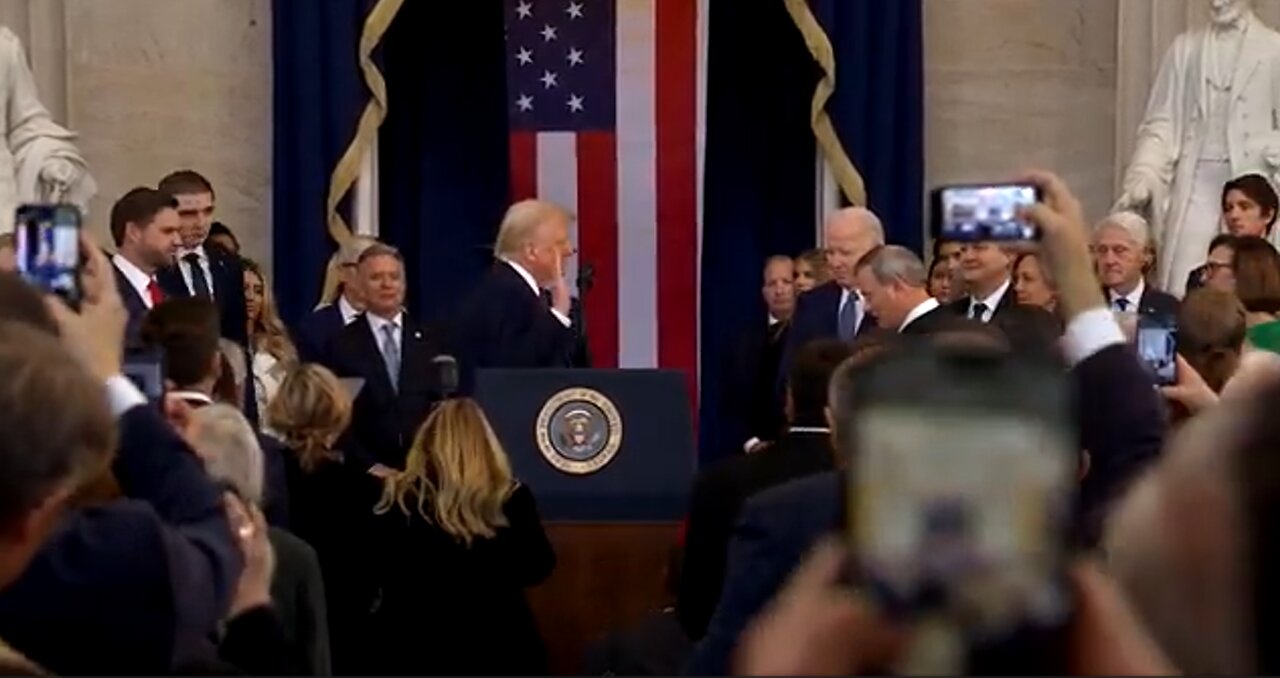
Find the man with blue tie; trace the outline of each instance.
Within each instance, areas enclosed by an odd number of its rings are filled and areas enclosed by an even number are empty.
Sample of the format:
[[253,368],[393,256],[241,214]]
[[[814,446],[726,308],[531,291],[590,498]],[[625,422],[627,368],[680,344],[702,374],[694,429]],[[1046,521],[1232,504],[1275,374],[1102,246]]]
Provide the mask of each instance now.
[[876,319],[868,311],[865,303],[856,287],[856,263],[873,248],[884,244],[884,232],[880,219],[869,209],[862,207],[850,207],[833,212],[824,223],[824,245],[832,280],[801,295],[797,300],[791,328],[779,367],[778,390],[780,395],[794,355],[803,345],[813,340],[833,337],[848,341],[876,327]]
[[1150,244],[1149,227],[1145,219],[1134,212],[1117,212],[1103,219],[1094,229],[1092,246],[1098,277],[1106,291],[1107,300],[1114,311],[1144,315],[1177,316],[1180,304],[1176,298],[1149,285],[1144,278],[1154,262],[1154,251]]

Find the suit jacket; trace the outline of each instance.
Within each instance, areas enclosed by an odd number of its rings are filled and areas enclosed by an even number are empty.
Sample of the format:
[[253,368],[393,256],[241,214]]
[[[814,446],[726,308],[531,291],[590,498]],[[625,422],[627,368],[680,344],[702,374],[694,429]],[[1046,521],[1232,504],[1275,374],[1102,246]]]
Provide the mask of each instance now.
[[[995,309],[992,313],[992,318],[1017,304],[1013,287],[1012,280],[997,304]],[[950,309],[953,313],[967,318],[969,313],[970,303],[970,297],[967,296],[948,304],[944,307]]]
[[1180,301],[1172,295],[1147,285],[1140,300],[1139,315],[1177,316],[1180,310]]
[[[246,309],[244,291],[243,268],[238,257],[226,254],[218,248],[206,246],[205,250],[209,260],[214,298],[220,313],[220,326],[222,336],[238,343],[243,346],[247,345]],[[175,263],[157,272],[157,280],[167,297],[182,298],[193,296],[184,279],[179,264]]]
[[763,440],[775,440],[785,426],[785,418],[775,394],[775,384],[783,351],[790,331],[790,322],[780,322],[770,326],[753,326],[740,337],[733,347],[720,382],[722,389],[721,398],[725,431],[724,442],[733,449],[729,453],[729,457],[741,452],[743,443],[753,437]]
[[332,676],[330,656],[328,620],[323,578],[316,550],[300,538],[291,533],[273,526],[268,534],[276,556],[276,569],[270,586],[273,606],[277,612],[284,635],[290,647],[294,648],[302,663],[299,669],[299,675]]
[[352,463],[365,464],[364,469],[379,463],[395,468],[403,468],[405,457],[417,431],[439,396],[436,378],[432,370],[432,358],[441,353],[438,335],[416,323],[405,313],[402,317],[400,371],[397,388],[393,387],[378,344],[365,313],[348,325],[329,343],[325,364],[339,376],[361,378],[365,383],[353,405],[352,421],[340,445]]
[[113,262],[112,267],[115,277],[117,288],[128,315],[125,338],[125,348],[135,348],[141,346],[140,333],[141,325],[149,309],[145,301],[121,270]]
[[730,537],[743,505],[752,495],[791,480],[831,469],[834,463],[829,434],[821,432],[789,432],[774,444],[756,453],[727,460],[700,473],[695,480],[691,494],[677,608],[682,625],[690,638],[696,640],[703,637],[722,590]]
[[477,288],[466,298],[456,323],[456,354],[462,357],[464,368],[468,374],[482,368],[544,368],[573,366],[578,346],[576,328],[564,326],[551,312],[546,303],[510,265],[504,262],[496,262]]
[[297,324],[295,334],[300,362],[320,362],[324,360],[329,343],[342,329],[345,325],[339,305],[334,303],[315,310],[303,317]]
[[899,331],[902,335],[925,336],[952,329],[960,329],[974,322],[963,316],[959,317],[946,305],[939,305],[927,313],[914,319]]
[[[780,398],[789,375],[791,362],[800,348],[813,340],[838,337],[838,318],[843,289],[833,280],[798,296],[787,339],[780,362],[776,385],[776,395]],[[860,336],[875,329],[878,322],[863,303],[863,316],[855,333]]]
[[[745,626],[780,589],[795,566],[821,537],[840,528],[844,520],[844,478],[837,470],[796,480],[764,491],[747,501],[730,541],[725,587],[705,636],[696,649],[688,672],[707,675],[726,675],[730,656]],[[1071,372],[1077,387],[1078,424],[1083,447],[1091,452],[1093,466],[1080,489],[1077,523],[1087,544],[1097,539],[1097,529],[1110,502],[1156,457],[1163,443],[1164,421],[1152,380],[1129,346],[1117,344],[1105,348],[1079,363]]]

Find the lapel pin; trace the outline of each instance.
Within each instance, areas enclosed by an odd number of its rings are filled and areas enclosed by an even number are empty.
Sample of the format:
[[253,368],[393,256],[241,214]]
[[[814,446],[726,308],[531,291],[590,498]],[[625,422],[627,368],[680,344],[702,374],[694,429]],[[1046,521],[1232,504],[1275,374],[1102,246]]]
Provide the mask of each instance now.
[[422,338],[421,332],[419,331],[415,331],[414,334],[414,339],[419,340]]

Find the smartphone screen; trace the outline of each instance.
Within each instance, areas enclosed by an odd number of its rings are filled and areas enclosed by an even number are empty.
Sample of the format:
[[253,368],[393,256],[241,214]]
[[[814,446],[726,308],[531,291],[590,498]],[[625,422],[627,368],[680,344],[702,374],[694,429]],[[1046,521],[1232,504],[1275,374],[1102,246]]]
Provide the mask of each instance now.
[[122,368],[122,373],[134,383],[151,402],[158,402],[162,401],[165,392],[163,362],[163,356],[161,352],[153,350],[127,350],[124,356]]
[[28,205],[18,206],[15,216],[15,244],[19,273],[31,284],[46,292],[58,295],[74,307],[78,307],[81,295],[79,278],[81,217],[79,209],[72,205]]
[[1177,345],[1177,335],[1176,318],[1169,316],[1160,316],[1142,315],[1138,317],[1135,342],[1139,357],[1160,386],[1176,384],[1177,379],[1176,359]]
[[1027,184],[993,184],[989,185],[965,185],[945,186],[934,189],[931,197],[935,236],[943,240],[966,242],[981,241],[1012,241],[1035,240],[1039,235],[1035,226],[1017,217],[1018,210],[1035,204],[1039,197],[1037,187]]

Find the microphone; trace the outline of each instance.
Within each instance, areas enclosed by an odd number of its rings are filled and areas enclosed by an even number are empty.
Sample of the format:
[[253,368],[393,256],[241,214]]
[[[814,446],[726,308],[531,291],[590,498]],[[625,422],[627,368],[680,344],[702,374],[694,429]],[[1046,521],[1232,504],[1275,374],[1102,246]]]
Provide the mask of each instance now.
[[453,356],[446,353],[432,357],[432,368],[436,385],[443,399],[451,398],[457,392],[459,384],[459,375],[457,359]]

